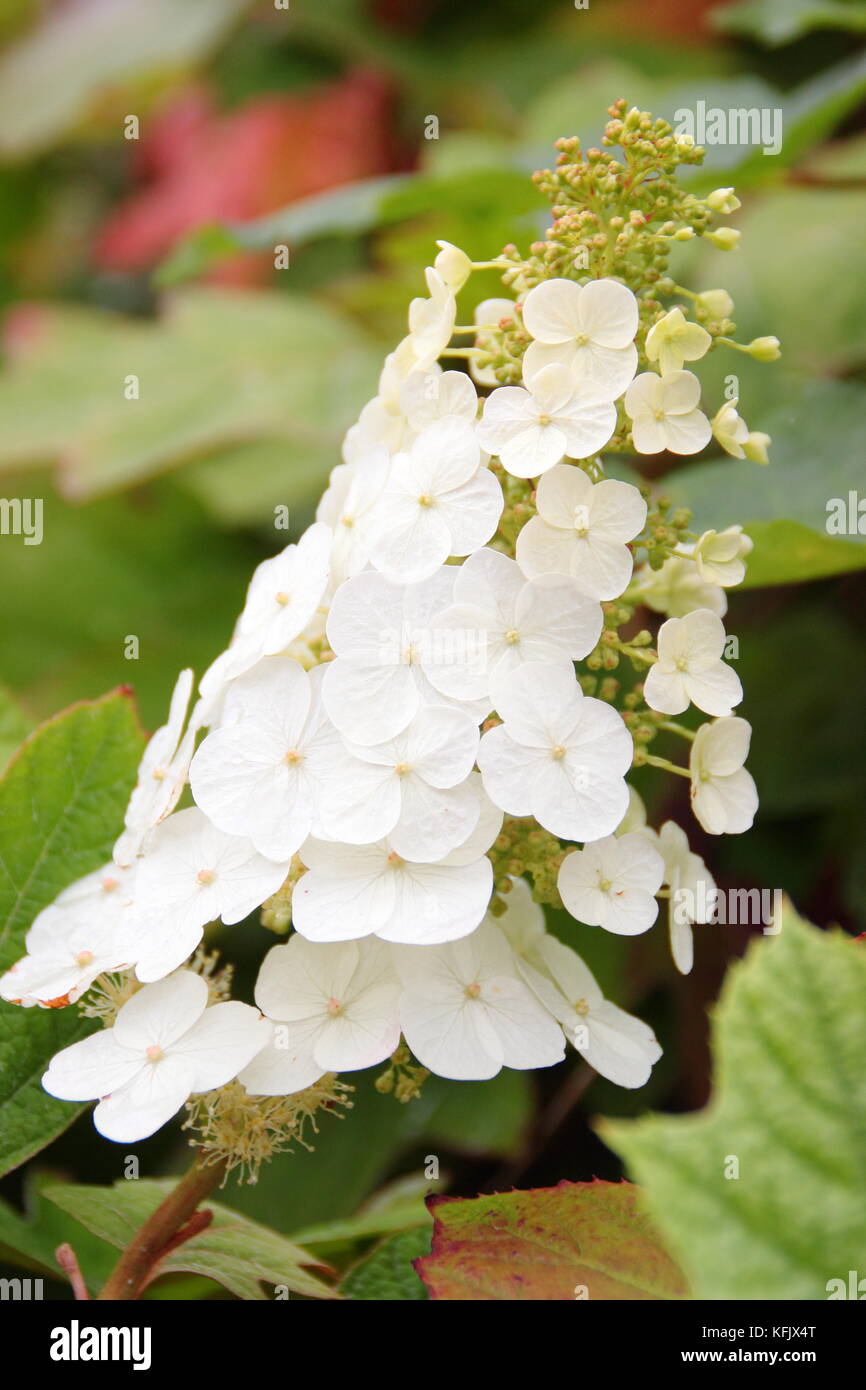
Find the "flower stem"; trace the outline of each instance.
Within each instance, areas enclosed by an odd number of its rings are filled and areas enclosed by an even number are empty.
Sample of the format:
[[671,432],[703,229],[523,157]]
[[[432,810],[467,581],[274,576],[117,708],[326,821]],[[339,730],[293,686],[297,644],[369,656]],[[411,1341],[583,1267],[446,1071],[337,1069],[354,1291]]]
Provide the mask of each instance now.
[[[226,1169],[223,1161],[205,1165],[197,1158],[190,1169],[139,1230],[121,1255],[117,1264],[97,1297],[101,1300],[135,1300],[148,1279],[155,1264],[178,1243],[174,1239],[181,1228],[187,1225],[202,1201],[224,1178]],[[201,1227],[200,1223],[188,1232],[195,1235]]]
[[642,762],[651,766],[657,767],[676,774],[691,780],[691,774],[688,770],[673,763],[667,759],[653,755],[648,754],[644,754]]
[[695,732],[673,721],[665,720],[660,722],[658,726],[660,729],[667,730],[685,738],[690,741],[694,741],[695,737]]

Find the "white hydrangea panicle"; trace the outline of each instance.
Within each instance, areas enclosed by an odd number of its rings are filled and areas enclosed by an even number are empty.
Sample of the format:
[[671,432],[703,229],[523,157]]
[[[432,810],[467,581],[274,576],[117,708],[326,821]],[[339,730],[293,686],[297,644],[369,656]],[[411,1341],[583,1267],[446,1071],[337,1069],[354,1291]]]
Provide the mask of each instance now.
[[499,387],[486,399],[478,436],[484,448],[498,456],[503,466],[514,476],[525,479],[534,478],[546,472],[566,456],[577,459],[593,456],[608,443],[616,428],[616,409],[612,402],[584,398],[568,368],[560,364],[550,364],[532,378],[531,388]]
[[650,668],[643,683],[646,703],[654,710],[671,715],[682,713],[692,704],[703,712],[720,717],[730,715],[733,707],[743,699],[742,685],[734,670],[722,660],[726,642],[726,634],[721,620],[709,610],[697,609],[681,618],[670,618],[660,626],[657,638],[658,660]]
[[559,363],[569,369],[585,398],[612,402],[622,394],[635,375],[638,359],[634,341],[638,326],[638,309],[636,297],[625,285],[611,279],[598,279],[581,286],[570,280],[555,278],[541,283],[529,291],[523,302],[523,324],[534,341],[528,346],[523,364],[524,382],[530,386],[539,370],[552,363]]
[[576,578],[587,593],[600,601],[620,597],[632,577],[633,557],[627,543],[640,533],[646,521],[647,504],[633,485],[609,478],[594,484],[584,471],[574,466],[558,464],[539,480],[536,497],[537,515],[529,520],[517,537],[516,556],[519,566],[530,579],[546,573],[564,573]]
[[135,962],[132,942],[126,927],[134,897],[135,867],[124,869],[111,862],[64,889],[54,902],[36,916],[25,938],[26,955],[16,962],[0,979],[0,999],[30,1007],[56,1008],[75,1003],[102,973],[129,969]]
[[527,662],[494,691],[494,703],[503,722],[483,735],[477,759],[488,797],[506,813],[515,816],[533,816],[544,829],[561,838],[586,842],[612,834],[628,808],[628,792],[624,778],[632,762],[633,742],[619,714],[605,702],[584,695],[574,676],[558,666]]
[[758,804],[757,792],[753,778],[743,765],[748,754],[752,728],[745,719],[734,716],[715,720],[700,727],[691,746],[690,763],[692,809],[699,823],[710,834],[731,834],[742,833],[751,827]]
[[557,884],[565,907],[577,920],[591,926],[599,926],[617,935],[633,936],[647,931],[655,922],[658,911],[656,896],[663,882],[664,862],[658,851],[637,832],[604,837],[566,855],[560,867]]
[[195,720],[191,721],[189,730],[185,733],[186,716],[193,685],[193,671],[187,668],[180,673],[172,695],[167,723],[154,733],[147,744],[139,767],[136,785],[133,791],[125,815],[124,830],[114,845],[114,857],[118,865],[128,867],[140,852],[150,831],[175,808],[186,783],[188,769],[195,742]]
[[403,986],[399,1006],[402,1031],[411,1050],[422,1064],[437,1075],[458,1080],[481,1080],[496,1076],[503,1066],[519,1070],[551,1066],[564,1056],[562,1033],[555,1019],[521,979],[514,954],[502,932],[489,920],[463,939],[437,948],[405,946],[394,949],[394,962]]
[[526,661],[557,663],[571,672],[573,662],[586,656],[597,645],[602,629],[601,605],[587,596],[579,582],[569,576],[549,573],[528,581],[516,561],[491,548],[481,548],[458,568],[453,589],[453,603],[433,619],[434,631],[452,639],[442,650],[440,662],[429,667],[429,679],[436,689],[458,700],[488,700],[494,683],[503,681]]
[[[599,1074],[628,1089],[644,1085],[662,1051],[650,1027],[607,1000],[579,954],[547,931],[541,902],[563,902],[573,925],[631,937],[652,928],[667,887],[670,947],[678,972],[693,967],[693,932],[715,885],[675,822],[650,829],[643,800],[624,780],[633,764],[685,772],[647,748],[658,729],[691,740],[691,801],[698,823],[711,834],[739,833],[752,824],[758,796],[745,764],[750,726],[732,714],[743,688],[724,658],[726,589],[742,581],[752,544],[739,525],[694,537],[687,512],[655,492],[605,475],[603,452],[693,455],[715,438],[728,453],[765,462],[768,437],[749,431],[730,400],[711,422],[700,408],[700,381],[689,370],[732,325],[733,303],[724,290],[688,296],[701,323],[657,302],[679,291],[638,273],[613,245],[586,270],[571,226],[553,214],[577,279],[549,276],[550,263],[535,246],[524,263],[512,246],[496,261],[477,262],[446,241],[425,273],[427,296],[412,299],[406,335],[384,361],[375,393],[348,432],[311,527],[255,570],[230,642],[205,673],[189,720],[192,672],[180,673],[166,723],[149,742],[114,855],[119,862],[69,888],[32,923],[24,956],[0,980],[0,998],[49,1008],[77,1000],[103,972],[135,971],[113,1027],[57,1054],[43,1080],[52,1096],[98,1101],[94,1121],[105,1136],[130,1144],[154,1132],[193,1095],[239,1079],[250,1097],[292,1096],[331,1076],[405,1058],[401,1034],[421,1068],[466,1081],[559,1063],[567,1040]],[[211,922],[237,923],[266,903],[265,923],[294,933],[264,957],[254,992],[257,1006],[208,1002],[208,983],[183,967]],[[475,270],[499,266],[510,295],[484,300],[458,328],[456,297]],[[640,604],[667,618],[657,629],[623,637]],[[694,734],[669,720],[692,705],[714,718]],[[779,355],[775,338],[745,348],[755,357]],[[188,781],[195,806],[175,809]]]
[[208,988],[203,978],[190,972],[181,971],[139,991],[119,1010],[113,1027],[95,1033],[56,1054],[41,1081],[46,1091],[59,1099],[77,1101],[99,1100],[92,1117],[99,1133],[116,1142],[133,1143],[148,1137],[169,1120],[193,1093],[208,1091],[232,1081],[268,1041],[272,1025],[255,1009],[237,1001],[218,1003],[208,1009]]
[[239,1077],[252,1094],[285,1095],[307,1088],[327,1072],[353,1071],[381,1063],[396,1049],[401,1035],[398,1008],[400,985],[387,945],[373,939],[329,944],[313,943],[296,934],[288,943],[271,948],[261,966],[255,992],[257,1007],[276,1025],[269,1041]]
[[278,889],[288,873],[289,863],[277,863],[260,855],[250,841],[218,830],[197,806],[176,812],[155,830],[146,855],[140,860],[136,881],[136,900],[129,926],[136,949],[138,979],[146,983],[157,981],[181,965],[199,945],[206,924],[219,918],[228,925],[241,921]]

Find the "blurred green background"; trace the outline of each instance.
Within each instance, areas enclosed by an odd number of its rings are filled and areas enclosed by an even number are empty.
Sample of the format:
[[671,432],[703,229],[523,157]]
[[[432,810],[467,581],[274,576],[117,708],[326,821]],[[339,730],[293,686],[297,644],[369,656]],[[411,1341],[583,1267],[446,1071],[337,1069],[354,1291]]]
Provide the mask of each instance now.
[[[511,240],[525,247],[545,226],[545,208],[528,178],[561,134],[598,142],[608,105],[619,96],[669,118],[684,105],[781,108],[784,147],[772,158],[747,147],[712,147],[695,188],[735,183],[743,200],[738,253],[684,246],[674,273],[695,289],[725,286],[735,297],[739,339],[777,333],[784,357],[769,367],[720,351],[701,367],[707,400],[720,402],[725,375],[738,375],[740,408],[751,428],[773,435],[770,469],[710,457],[678,467],[664,487],[695,510],[698,528],[744,522],[757,542],[747,589],[732,596],[727,628],[736,635],[762,810],[753,833],[716,841],[700,834],[679,792],[645,781],[654,818],[679,817],[722,886],[785,888],[810,920],[866,932],[864,626],[866,535],[827,540],[826,501],[862,487],[866,441],[866,56],[866,6],[858,0],[594,0],[583,10],[564,0],[292,0],[291,9],[236,0],[87,0],[71,4],[9,0],[0,17],[0,344],[0,493],[45,500],[42,545],[0,535],[0,755],[6,757],[32,725],[75,700],[133,684],[146,728],[159,724],[179,667],[203,668],[227,642],[252,566],[285,543],[273,510],[288,505],[294,538],[308,522],[347,427],[374,389],[380,361],[404,330],[405,308],[440,237],[486,259]],[[456,1193],[620,1174],[619,1163],[590,1129],[592,1115],[690,1109],[706,1100],[709,1083],[706,1012],[730,957],[746,949],[747,927],[702,932],[693,976],[675,977],[660,930],[629,945],[599,932],[579,943],[606,989],[654,1023],[667,1052],[646,1089],[634,1095],[592,1079],[575,1059],[531,1079],[511,1072],[484,1086],[432,1082],[406,1107],[362,1084],[346,1120],[327,1120],[315,1152],[278,1159],[253,1188],[228,1190],[227,1200],[287,1233],[422,1189],[425,1156],[440,1157],[443,1185]],[[29,1167],[94,1182],[121,1175],[123,1154],[93,1137],[87,1116]],[[248,999],[257,962],[273,938],[254,922],[221,935]],[[172,1172],[183,1160],[184,1138],[170,1129],[140,1147],[143,1173]],[[18,1171],[1,1186],[7,1198],[35,1202],[34,1173]],[[498,291],[493,271],[472,278],[473,301]]]

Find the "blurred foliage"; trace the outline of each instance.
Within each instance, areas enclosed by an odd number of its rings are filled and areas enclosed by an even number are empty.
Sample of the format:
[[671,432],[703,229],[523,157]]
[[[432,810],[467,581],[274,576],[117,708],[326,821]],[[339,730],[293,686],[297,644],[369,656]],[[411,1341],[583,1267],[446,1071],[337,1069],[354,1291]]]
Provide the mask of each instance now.
[[[719,347],[701,367],[708,400],[720,400],[733,375],[745,419],[774,436],[769,468],[711,456],[675,467],[656,481],[706,528],[743,520],[755,542],[745,593],[732,595],[728,629],[737,636],[762,809],[753,833],[721,841],[692,835],[721,886],[784,885],[811,921],[866,931],[863,692],[864,535],[828,536],[826,502],[862,487],[866,385],[863,218],[866,207],[864,4],[859,0],[594,0],[586,12],[555,0],[461,3],[457,0],[293,0],[289,10],[245,0],[93,0],[54,7],[18,0],[0,15],[0,333],[0,487],[6,496],[44,499],[44,543],[0,535],[0,764],[40,718],[132,682],[146,728],[160,723],[179,667],[204,668],[227,642],[253,566],[306,525],[347,426],[369,394],[439,236],[487,259],[509,240],[525,246],[543,232],[545,209],[528,178],[563,133],[597,143],[606,107],[619,95],[669,117],[691,105],[780,108],[785,140],[777,157],[743,146],[712,146],[694,189],[736,182],[743,190],[738,253],[684,245],[676,274],[695,289],[726,285],[737,303],[738,338],[778,333],[784,358],[769,368]],[[532,1079],[512,1073],[479,1085],[432,1081],[405,1107],[361,1080],[345,1119],[324,1118],[313,1151],[280,1156],[252,1187],[226,1189],[225,1204],[315,1251],[342,1273],[348,1298],[420,1298],[424,1291],[409,1263],[430,1241],[424,1191],[475,1192],[622,1175],[618,1159],[600,1142],[587,1117],[694,1108],[707,1100],[710,1069],[706,1006],[749,931],[705,929],[690,979],[673,979],[662,931],[628,944],[597,931],[578,943],[605,988],[651,1021],[667,1049],[647,1089],[630,1094],[593,1079],[576,1059]],[[72,1238],[91,1284],[103,1278],[112,1252],[45,1197],[33,1164],[6,1179],[0,1215],[0,1256],[48,1272],[58,1241]],[[38,1160],[55,1181],[112,1182],[122,1159],[80,1120]],[[266,934],[251,923],[219,934],[246,998]],[[176,1172],[188,1152],[176,1129],[139,1146],[147,1174]],[[179,1272],[148,1292],[176,1297],[221,1296],[213,1280]],[[686,813],[684,793],[641,778],[654,821]],[[473,278],[473,298],[498,293],[491,270]],[[281,507],[290,508],[290,537],[273,526]],[[573,924],[564,915],[552,928],[574,944]],[[441,1164],[439,1183],[423,1176],[430,1158]],[[138,116],[138,139],[126,138],[128,116]],[[274,268],[283,244],[289,268]]]
[[866,1239],[866,1217],[862,1200],[862,1174],[866,1151],[866,1033],[862,1021],[862,1002],[866,985],[866,951],[836,933],[822,934],[796,916],[788,904],[778,939],[754,944],[744,961],[732,967],[714,1020],[716,1081],[712,1110],[691,1116],[648,1116],[633,1124],[605,1122],[601,1131],[624,1157],[646,1194],[663,1233],[669,1237],[693,1283],[696,1297],[712,1300],[821,1299],[827,1296],[829,1278],[848,1279],[848,1270],[857,1268]]

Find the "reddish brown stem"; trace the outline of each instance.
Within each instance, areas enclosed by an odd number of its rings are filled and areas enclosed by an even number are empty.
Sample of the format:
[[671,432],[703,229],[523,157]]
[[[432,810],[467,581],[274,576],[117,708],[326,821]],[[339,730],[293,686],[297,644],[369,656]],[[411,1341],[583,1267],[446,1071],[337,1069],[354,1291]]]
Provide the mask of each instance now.
[[64,1243],[57,1247],[55,1255],[58,1264],[69,1279],[76,1301],[89,1301],[90,1295],[81,1271],[76,1254],[70,1244]]
[[135,1300],[148,1281],[154,1266],[181,1241],[176,1238],[184,1231],[183,1239],[188,1239],[202,1229],[208,1221],[201,1222],[190,1230],[188,1226],[201,1202],[223,1179],[226,1169],[223,1162],[205,1165],[197,1160],[178,1184],[142,1226],[122,1254],[116,1266],[98,1295],[99,1300]]

